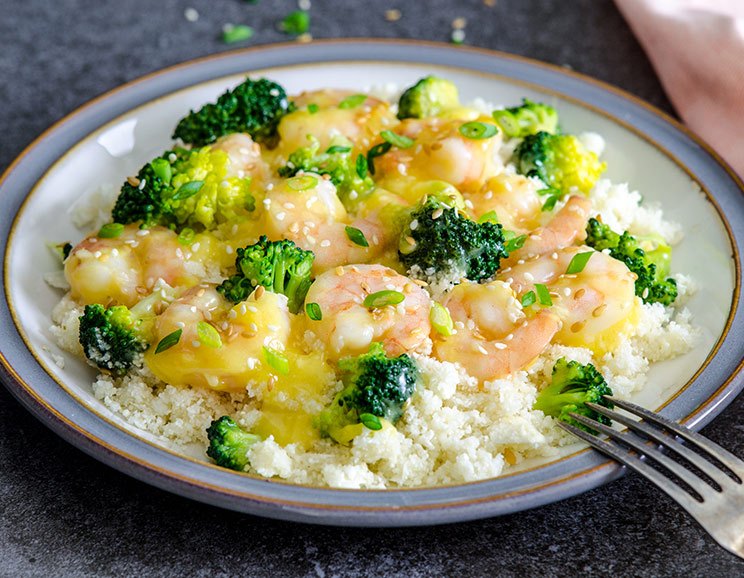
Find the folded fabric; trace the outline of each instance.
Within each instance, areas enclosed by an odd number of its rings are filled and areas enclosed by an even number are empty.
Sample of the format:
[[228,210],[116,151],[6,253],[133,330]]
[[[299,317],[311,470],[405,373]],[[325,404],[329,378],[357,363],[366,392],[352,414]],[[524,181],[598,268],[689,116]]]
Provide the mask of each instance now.
[[686,124],[705,140],[744,177],[744,0],[614,0],[646,51],[673,105]]

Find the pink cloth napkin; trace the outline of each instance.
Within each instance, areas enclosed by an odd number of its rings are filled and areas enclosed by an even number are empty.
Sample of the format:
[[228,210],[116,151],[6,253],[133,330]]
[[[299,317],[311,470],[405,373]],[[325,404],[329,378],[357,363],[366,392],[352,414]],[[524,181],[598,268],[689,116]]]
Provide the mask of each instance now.
[[701,136],[744,178],[744,0],[614,0],[643,45],[671,101],[686,124]]

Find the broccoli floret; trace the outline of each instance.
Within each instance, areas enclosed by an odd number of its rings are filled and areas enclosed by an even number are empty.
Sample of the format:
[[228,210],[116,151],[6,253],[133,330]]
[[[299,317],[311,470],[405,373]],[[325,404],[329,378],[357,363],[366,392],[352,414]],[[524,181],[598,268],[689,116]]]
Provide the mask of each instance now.
[[464,277],[473,281],[478,281],[492,277],[496,272],[502,258],[508,258],[502,225],[491,222],[478,223],[463,215],[456,207],[430,196],[417,206],[411,213],[408,225],[403,228],[399,244],[399,259],[411,276],[433,282],[450,279],[455,283]]
[[151,324],[145,319],[140,318],[126,306],[115,306],[107,308],[99,304],[92,304],[85,307],[83,314],[80,318],[79,341],[87,358],[101,369],[106,370],[116,375],[123,375],[137,362],[143,352],[148,348],[151,337]]
[[666,306],[672,304],[678,295],[676,281],[669,277],[671,248],[663,239],[650,237],[645,239],[635,237],[626,231],[620,234],[611,230],[610,227],[593,218],[588,221],[586,244],[598,251],[609,249],[610,255],[626,264],[629,270],[636,274],[635,293],[646,303],[661,303]]
[[401,120],[408,118],[421,118],[435,116],[448,109],[454,108],[460,105],[457,87],[450,81],[433,76],[428,76],[421,79],[415,84],[404,91],[399,100],[397,117]]
[[374,188],[374,183],[370,176],[363,172],[365,177],[361,177],[357,169],[355,160],[352,156],[352,144],[344,138],[334,139],[329,148],[325,152],[320,152],[320,142],[315,138],[310,136],[310,144],[305,147],[301,147],[289,155],[288,163],[277,171],[281,177],[292,177],[301,171],[330,176],[331,181],[336,187],[340,198],[345,202],[349,197],[350,193],[354,192],[353,197],[357,199],[365,195]]
[[611,420],[586,406],[587,401],[612,409],[614,404],[602,396],[612,396],[612,391],[603,377],[592,364],[583,365],[576,361],[569,361],[564,358],[559,358],[553,367],[551,384],[539,392],[533,409],[542,411],[548,415],[592,433],[597,433],[569,416],[570,412],[588,417],[606,425],[611,425]]
[[601,162],[595,153],[586,149],[576,136],[564,134],[551,134],[544,131],[526,136],[514,152],[514,159],[519,173],[531,177],[537,177],[549,187],[567,193],[574,188],[587,195],[607,166]]
[[184,142],[197,146],[201,146],[212,143],[222,136],[234,133],[249,133],[255,141],[270,147],[274,146],[278,138],[277,127],[281,118],[290,111],[292,107],[282,86],[267,79],[254,80],[247,79],[243,83],[221,95],[215,103],[207,104],[197,111],[192,111],[179,122],[173,134],[173,138],[179,138]]
[[224,281],[217,289],[229,300],[236,303],[243,301],[260,285],[273,292],[287,295],[289,310],[293,313],[299,313],[308,290],[312,282],[311,276],[313,263],[315,256],[313,252],[301,249],[290,240],[270,241],[262,235],[256,244],[238,249],[235,263],[237,273]]
[[190,227],[209,230],[221,223],[238,221],[246,218],[255,207],[255,200],[250,191],[250,179],[228,175],[231,158],[223,151],[205,147],[189,150],[178,148],[165,153],[143,167],[135,179],[129,179],[124,184],[112,212],[113,221],[124,224],[142,222],[143,226],[163,225],[172,228]]
[[319,414],[318,426],[322,434],[328,436],[341,443],[345,443],[355,434],[362,430],[359,424],[364,424],[371,429],[381,429],[379,417],[393,424],[402,416],[404,405],[414,392],[418,378],[418,370],[410,357],[405,354],[398,357],[388,357],[381,344],[374,342],[367,353],[354,357],[344,358],[338,362],[344,389],[336,395],[332,403]]
[[509,137],[522,138],[538,132],[556,133],[558,128],[558,114],[554,107],[540,103],[533,102],[524,98],[522,105],[493,111],[492,116],[505,135]]
[[208,456],[214,460],[217,465],[238,471],[244,471],[249,462],[248,453],[254,444],[261,440],[260,436],[246,432],[229,416],[223,416],[218,419],[214,420],[206,431],[210,442],[206,452]]

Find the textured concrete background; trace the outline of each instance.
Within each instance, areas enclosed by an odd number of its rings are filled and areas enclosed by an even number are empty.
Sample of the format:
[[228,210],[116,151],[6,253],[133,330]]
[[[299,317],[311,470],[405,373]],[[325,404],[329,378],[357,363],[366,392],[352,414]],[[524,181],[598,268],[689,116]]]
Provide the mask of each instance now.
[[[516,515],[484,521],[431,528],[386,530],[322,528],[270,521],[224,511],[167,494],[119,474],[59,440],[0,388],[0,576],[322,576],[565,576],[588,575],[637,576],[742,576],[744,566],[719,548],[665,496],[634,475],[574,499]],[[227,22],[251,24],[257,31],[249,45],[285,40],[273,24],[295,6],[293,0],[262,0],[255,5],[238,0],[127,0],[0,0],[0,169],[4,168],[42,130],[92,97],[143,74],[177,62],[227,49],[218,39],[221,26]],[[318,38],[361,36],[400,37],[448,41],[454,17],[468,17],[466,42],[566,65],[626,89],[669,111],[670,107],[645,56],[610,0],[500,0],[490,9],[479,0],[375,1],[313,0],[313,33]],[[744,456],[744,398],[737,400],[703,433]],[[404,15],[397,23],[386,23],[383,14],[389,8],[399,8]],[[201,18],[192,23],[183,18],[185,7],[195,7]]]

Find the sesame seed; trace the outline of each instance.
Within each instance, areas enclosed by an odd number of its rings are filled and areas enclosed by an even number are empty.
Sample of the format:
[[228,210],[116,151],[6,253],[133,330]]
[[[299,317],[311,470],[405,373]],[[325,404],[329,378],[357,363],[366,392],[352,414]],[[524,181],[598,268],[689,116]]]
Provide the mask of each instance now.
[[183,321],[179,321],[175,323],[176,326],[180,328],[185,328],[185,323]]
[[241,303],[239,310],[240,315],[243,316],[246,314],[247,308],[246,304],[245,303]]
[[249,326],[249,328],[252,332],[257,333],[258,331],[258,327],[256,323],[250,323]]
[[432,220],[435,220],[442,216],[442,215],[444,211],[442,208],[438,208],[433,212],[431,216]]
[[338,276],[343,276],[344,274],[344,268],[343,266],[339,266],[335,268],[335,274]]
[[525,272],[524,275],[525,280],[526,280],[529,282],[533,282],[535,278],[534,277],[530,272]]
[[571,289],[567,287],[563,289],[563,295],[567,297],[571,295]]
[[247,311],[249,311],[253,313],[257,313],[258,311],[257,307],[256,307],[253,305],[247,305],[246,307]]
[[267,327],[270,331],[275,332],[279,330],[280,328],[281,327],[275,324],[267,324]]
[[93,254],[96,259],[98,259],[102,256],[102,252],[100,251],[95,251]]
[[237,316],[237,312],[233,309],[231,309],[228,314],[228,319],[230,319],[231,320],[236,318]]
[[584,288],[580,288],[575,292],[574,297],[574,299],[580,299],[586,292]]
[[385,19],[389,22],[394,22],[399,20],[402,16],[401,11],[397,9],[390,9],[385,11]]
[[459,30],[464,29],[467,23],[466,19],[462,17],[457,17],[459,18],[455,18],[452,22],[452,26],[455,30]]
[[196,296],[198,297],[202,297],[206,292],[207,291],[203,288],[201,288],[196,292]]
[[416,243],[415,239],[411,236],[406,236],[406,241],[409,245],[414,246],[416,245]]
[[601,316],[604,312],[606,310],[607,306],[606,304],[601,304],[591,312],[594,318]]
[[311,42],[313,38],[311,34],[307,33],[303,33],[296,38],[297,42],[302,43],[309,43]]
[[493,192],[489,190],[484,194],[484,199],[489,200],[493,197]]
[[200,243],[198,241],[191,246],[191,250],[194,252],[196,252],[198,251],[200,247]]
[[643,290],[642,294],[642,298],[645,299],[648,297],[649,293],[649,288],[647,287]]
[[283,205],[284,208],[288,210],[290,210],[295,208],[295,206],[293,203],[289,202],[285,202]]
[[134,187],[138,187],[140,183],[140,181],[137,177],[133,176],[129,176],[128,178],[127,176],[127,181],[130,185]]
[[513,339],[514,335],[511,333],[504,338],[504,341],[511,341]]
[[192,346],[195,348],[199,348],[201,345],[201,343],[197,340],[193,340],[192,342]]
[[228,245],[225,248],[225,250],[226,254],[230,255],[233,254],[234,250],[232,246]]
[[494,347],[498,350],[503,350],[507,348],[507,345],[503,343],[499,342],[495,342],[494,344],[493,342]]
[[464,202],[465,205],[467,209],[473,210],[474,208],[474,206],[471,200],[467,199]]
[[577,322],[571,325],[570,330],[573,333],[577,333],[581,331],[585,326],[586,323],[583,321],[579,322]]
[[145,188],[146,184],[146,180],[144,179],[140,181],[138,187],[136,187],[140,190],[142,190]]
[[488,352],[484,346],[480,344],[478,344],[477,347],[477,349],[481,354],[488,355]]
[[282,211],[276,214],[276,219],[280,221],[282,221],[284,220],[286,216],[286,212]]
[[410,224],[410,228],[413,232],[414,229],[415,231],[418,226],[418,222],[415,218],[414,220],[412,220]]
[[326,240],[328,239],[321,241],[320,246],[324,248],[329,247],[331,244],[330,240]]
[[256,289],[254,293],[254,300],[258,300],[263,296],[265,292],[265,288],[263,285],[259,285]]

